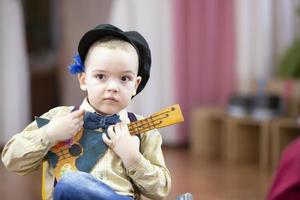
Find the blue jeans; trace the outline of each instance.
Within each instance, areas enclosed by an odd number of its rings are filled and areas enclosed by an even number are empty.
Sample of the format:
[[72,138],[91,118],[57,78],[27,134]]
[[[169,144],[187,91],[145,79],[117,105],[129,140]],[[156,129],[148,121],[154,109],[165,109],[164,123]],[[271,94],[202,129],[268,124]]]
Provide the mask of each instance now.
[[53,200],[134,200],[134,198],[129,196],[123,196],[118,194],[107,185],[104,183],[98,180],[88,173],[82,172],[67,172],[60,180],[56,185],[54,189],[53,196]]

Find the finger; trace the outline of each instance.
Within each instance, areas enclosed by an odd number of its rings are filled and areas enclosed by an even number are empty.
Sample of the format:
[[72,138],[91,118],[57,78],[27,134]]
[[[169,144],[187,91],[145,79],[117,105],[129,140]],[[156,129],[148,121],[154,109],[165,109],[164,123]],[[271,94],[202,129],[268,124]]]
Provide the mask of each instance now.
[[85,111],[81,109],[77,110],[73,112],[70,113],[70,116],[73,118],[75,118],[83,116]]
[[122,134],[126,134],[126,135],[130,134],[129,131],[127,124],[125,122],[121,122],[120,125],[120,129],[121,127]]
[[80,120],[80,127],[83,127],[84,123],[83,119],[81,122]]
[[135,143],[140,144],[140,140],[138,136],[134,136],[134,139]]
[[117,123],[114,127],[115,135],[116,135],[115,140],[116,140],[123,135],[121,125],[121,123]]
[[72,119],[72,123],[75,125],[79,124],[80,123],[80,119],[76,118],[74,119]]
[[71,137],[74,137],[80,130],[80,128],[78,128],[72,132]]
[[72,122],[75,124],[80,124],[84,122],[83,118],[79,117],[81,118],[76,118],[72,119]]
[[107,131],[108,137],[111,139],[109,140],[114,140],[115,138],[115,132],[114,131],[115,125],[112,125],[108,127]]
[[83,127],[80,123],[76,125],[75,128],[76,131],[78,131]]
[[105,135],[107,134],[102,134],[102,138],[105,144],[109,145],[110,141],[110,139]]
[[80,120],[82,120],[83,122],[84,118],[84,114],[80,116]]
[[105,144],[110,147],[113,147],[113,142],[105,135],[107,134],[102,134],[102,138]]
[[74,120],[75,118],[78,119],[82,119],[83,121],[84,117],[84,114],[80,114],[82,115],[78,115],[76,116],[77,115],[73,116]]

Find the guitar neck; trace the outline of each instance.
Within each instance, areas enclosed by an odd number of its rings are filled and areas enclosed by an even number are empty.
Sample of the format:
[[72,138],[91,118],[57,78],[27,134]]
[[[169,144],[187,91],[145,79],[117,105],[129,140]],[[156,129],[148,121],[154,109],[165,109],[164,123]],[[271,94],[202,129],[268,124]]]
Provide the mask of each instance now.
[[155,129],[164,127],[185,121],[184,120],[182,113],[178,104],[176,104],[162,110],[154,114],[147,118],[136,121],[128,124],[129,131],[131,135],[134,135],[146,132]]

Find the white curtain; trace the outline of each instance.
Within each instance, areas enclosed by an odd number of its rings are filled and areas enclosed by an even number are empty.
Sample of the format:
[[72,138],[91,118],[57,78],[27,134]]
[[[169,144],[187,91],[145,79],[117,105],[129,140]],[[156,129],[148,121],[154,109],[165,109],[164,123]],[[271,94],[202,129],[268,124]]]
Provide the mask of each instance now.
[[[154,0],[150,1],[144,0],[129,0],[125,1],[121,0],[115,0],[113,3],[111,12],[110,23],[114,24],[124,30],[136,30],[144,36],[148,42],[152,53],[152,62],[151,75],[148,84],[142,92],[134,98],[130,107],[133,111],[142,115],[147,116],[163,108],[175,103],[173,76],[172,61],[173,61],[172,54],[172,35],[171,6],[172,0]],[[178,143],[178,137],[176,133],[176,126],[171,126],[160,130],[163,136],[164,144],[172,145]]]
[[[293,43],[295,38],[300,36],[300,16],[298,16],[296,10],[300,8],[300,0],[276,0],[273,2],[274,6],[273,17],[274,23],[273,21],[274,29],[273,27],[274,38],[273,43],[274,41],[274,55],[279,56],[280,57],[289,46]],[[276,60],[275,58],[274,61],[276,65],[278,61],[278,56]]]
[[299,34],[299,21],[296,14],[296,9],[299,4],[299,0],[235,0],[235,7],[236,31],[236,66],[239,83],[239,91],[247,93],[251,90],[251,81],[256,80],[265,80],[269,79],[276,69],[278,60],[282,53],[293,41],[298,32]]
[[22,130],[30,120],[30,99],[29,78],[29,74],[25,42],[24,19],[22,11],[21,0],[0,0],[0,67],[1,71],[0,76],[0,92],[1,96],[0,101],[0,108],[1,112],[0,119],[0,144],[3,144],[16,133]]
[[246,93],[250,92],[251,86],[251,81],[254,79],[259,79],[266,78],[271,67],[271,63],[270,62],[272,53],[271,52],[271,47],[272,43],[270,38],[271,38],[271,2],[273,0],[236,0],[235,3],[236,34],[236,63],[239,86],[239,92]]

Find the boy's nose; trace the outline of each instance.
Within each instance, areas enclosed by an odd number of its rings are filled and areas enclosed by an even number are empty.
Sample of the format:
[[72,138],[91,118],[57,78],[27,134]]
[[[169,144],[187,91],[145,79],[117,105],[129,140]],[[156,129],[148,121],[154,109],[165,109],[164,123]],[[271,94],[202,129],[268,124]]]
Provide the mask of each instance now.
[[113,80],[111,80],[108,82],[107,89],[108,91],[117,92],[119,87],[118,88],[118,84],[117,81]]

